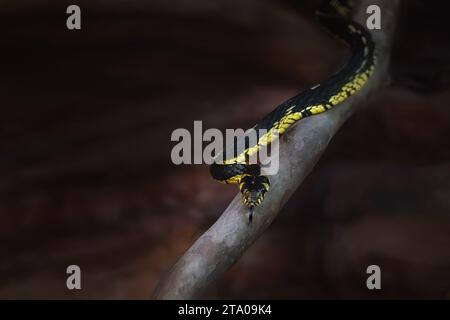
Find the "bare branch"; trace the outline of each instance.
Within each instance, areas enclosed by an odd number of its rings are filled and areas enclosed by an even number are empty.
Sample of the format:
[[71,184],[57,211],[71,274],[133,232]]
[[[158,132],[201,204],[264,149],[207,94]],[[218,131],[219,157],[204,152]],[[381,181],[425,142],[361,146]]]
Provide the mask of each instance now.
[[271,176],[271,187],[262,206],[256,208],[252,224],[248,225],[247,214],[248,209],[242,205],[241,194],[237,195],[222,215],[192,246],[177,262],[167,276],[163,278],[154,293],[154,299],[191,299],[197,296],[199,292],[212,282],[217,279],[233,265],[271,223],[280,211],[282,207],[312,169],[326,148],[331,139],[359,104],[363,103],[371,92],[385,83],[387,79],[387,70],[389,62],[389,56],[395,22],[395,14],[399,1],[385,0],[361,0],[355,15],[355,20],[365,25],[367,16],[366,9],[368,5],[376,4],[381,8],[382,29],[371,31],[377,45],[378,65],[374,74],[362,91],[335,108],[320,115],[304,119],[281,138],[280,145],[280,166],[279,173],[275,176]]

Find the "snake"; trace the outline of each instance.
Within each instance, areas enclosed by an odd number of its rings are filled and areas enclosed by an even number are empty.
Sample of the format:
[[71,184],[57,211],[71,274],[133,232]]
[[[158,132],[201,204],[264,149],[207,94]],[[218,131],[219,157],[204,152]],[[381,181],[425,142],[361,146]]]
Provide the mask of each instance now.
[[210,164],[210,174],[217,181],[228,184],[238,184],[244,205],[249,208],[249,222],[252,221],[254,209],[262,204],[266,194],[270,188],[270,180],[268,176],[263,174],[259,163],[248,163],[249,156],[256,153],[264,147],[269,145],[278,137],[282,135],[302,119],[323,113],[335,107],[359,92],[368,81],[374,72],[376,64],[376,49],[371,34],[362,26],[350,18],[351,5],[348,1],[340,0],[324,1],[316,12],[316,18],[321,26],[333,36],[344,41],[350,49],[351,53],[345,64],[335,73],[327,79],[283,102],[253,127],[257,132],[262,129],[265,134],[259,136],[253,144],[246,146],[239,153],[234,152],[231,157]]

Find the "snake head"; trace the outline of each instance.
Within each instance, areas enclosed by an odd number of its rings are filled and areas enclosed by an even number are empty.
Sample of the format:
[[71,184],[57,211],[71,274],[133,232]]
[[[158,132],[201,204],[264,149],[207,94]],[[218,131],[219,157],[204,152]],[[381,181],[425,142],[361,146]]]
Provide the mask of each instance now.
[[265,195],[269,189],[270,185],[269,179],[265,176],[248,175],[241,179],[240,186],[241,194],[242,192],[243,202],[250,210],[249,220],[251,221],[253,212],[253,208],[259,206],[263,202]]

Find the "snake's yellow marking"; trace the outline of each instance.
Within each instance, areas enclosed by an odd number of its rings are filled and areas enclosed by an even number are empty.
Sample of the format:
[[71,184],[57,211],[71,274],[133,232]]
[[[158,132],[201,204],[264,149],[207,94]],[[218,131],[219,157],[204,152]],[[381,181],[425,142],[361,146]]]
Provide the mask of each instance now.
[[356,31],[356,30],[352,25],[348,25],[348,30],[349,28],[350,32],[355,33]]
[[236,175],[224,181],[227,184],[236,184],[241,182],[242,178],[246,176],[246,174],[239,174],[241,175]]
[[240,154],[236,157],[226,160],[222,163],[226,164],[247,163],[247,160],[249,157],[254,155],[261,150],[261,148],[266,146],[272,143],[277,137],[281,135],[290,127],[296,122],[302,118],[301,112],[292,113],[292,108],[289,113],[288,111],[279,121],[275,122],[272,128],[265,134],[260,137],[256,145],[245,150]]
[[367,71],[360,73],[356,74],[352,80],[343,86],[341,91],[334,96],[330,97],[329,102],[334,106],[342,102],[362,88],[367,82],[369,78],[373,72],[373,65]]

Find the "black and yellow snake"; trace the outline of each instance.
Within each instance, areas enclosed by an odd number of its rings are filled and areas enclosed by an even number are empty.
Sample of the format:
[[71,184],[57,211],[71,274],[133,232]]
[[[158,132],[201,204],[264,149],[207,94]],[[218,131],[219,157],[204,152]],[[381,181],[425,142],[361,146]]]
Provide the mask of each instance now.
[[375,45],[369,32],[363,27],[347,18],[350,10],[344,0],[333,0],[327,2],[316,14],[319,23],[326,28],[329,32],[345,41],[351,49],[352,54],[343,68],[325,81],[285,101],[260,121],[254,128],[255,130],[266,129],[268,133],[259,137],[256,143],[245,148],[238,154],[219,163],[215,163],[210,166],[210,172],[214,179],[226,183],[235,183],[239,184],[244,203],[250,210],[249,220],[252,219],[253,208],[261,204],[270,186],[269,178],[261,173],[261,168],[259,164],[250,164],[247,160],[249,156],[273,141],[275,130],[280,136],[301,119],[328,111],[359,91],[366,83],[374,71],[376,59],[375,54]]

